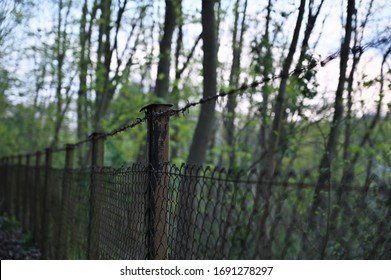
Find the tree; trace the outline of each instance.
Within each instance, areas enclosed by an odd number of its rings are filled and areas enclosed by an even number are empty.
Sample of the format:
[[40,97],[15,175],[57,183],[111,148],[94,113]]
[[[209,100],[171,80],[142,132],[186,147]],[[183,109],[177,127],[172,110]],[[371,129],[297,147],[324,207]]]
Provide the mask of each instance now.
[[[93,24],[93,22],[96,18],[97,13],[98,9],[98,5],[97,0],[94,1],[91,12],[89,12],[88,4],[89,0],[85,0],[82,7],[81,19],[80,20],[79,38],[80,50],[79,48],[78,71],[79,86],[77,94],[77,139],[81,140],[87,137],[88,129],[88,116],[89,118],[88,109],[88,99],[87,95],[88,91],[88,85],[87,80],[88,70],[91,66],[90,56],[91,54],[91,39]],[[87,20],[88,16],[91,17],[89,21]]]
[[156,96],[165,99],[167,95],[169,87],[170,77],[170,70],[171,52],[172,38],[177,22],[178,13],[178,9],[181,4],[181,0],[166,0],[166,11],[165,16],[164,29],[162,38],[160,42],[160,51],[158,67],[155,88],[155,92]]
[[281,78],[280,84],[273,112],[274,112],[274,117],[272,127],[269,137],[268,151],[266,151],[266,155],[263,161],[261,176],[259,176],[259,183],[256,192],[257,201],[263,199],[264,203],[262,206],[263,212],[259,221],[258,230],[260,240],[258,250],[262,253],[262,257],[266,259],[271,258],[271,245],[267,237],[266,221],[270,213],[270,203],[272,188],[272,182],[275,171],[281,132],[282,123],[284,119],[286,89],[289,77],[289,71],[292,63],[299,37],[305,9],[306,0],[301,0],[297,19],[293,35],[288,54],[283,63],[282,69],[280,74]]
[[273,112],[274,112],[274,117],[270,134],[268,138],[269,140],[268,149],[266,152],[265,160],[263,162],[262,170],[264,170],[267,178],[272,178],[275,171],[279,145],[282,126],[285,108],[285,98],[287,85],[289,77],[289,72],[293,61],[293,57],[295,53],[299,37],[303,19],[305,8],[306,0],[301,0],[297,19],[293,35],[288,54],[284,61],[280,75],[281,77],[280,83]]
[[[245,25],[247,5],[247,0],[243,3],[243,12],[240,30],[239,33],[239,12],[240,0],[235,3],[234,12],[234,24],[232,36],[232,51],[233,53],[231,70],[229,78],[229,87],[237,88],[239,84],[239,80],[241,64],[240,63],[244,37],[245,29]],[[230,149],[229,154],[229,166],[233,166],[235,162],[235,110],[237,103],[235,95],[229,95],[226,108],[227,112],[227,119],[225,124],[226,128],[227,145],[228,145]]]
[[51,142],[51,147],[55,147],[58,143],[60,131],[66,114],[69,108],[71,101],[71,85],[73,81],[73,77],[68,81],[67,86],[64,80],[65,75],[66,53],[70,47],[67,30],[68,26],[70,9],[73,1],[64,2],[63,0],[59,0],[58,5],[57,24],[55,33],[56,35],[54,48],[55,74],[55,85],[56,107],[56,111],[54,117],[54,127],[53,138]]
[[[207,98],[216,94],[217,86],[217,75],[216,71],[217,65],[217,51],[216,20],[214,6],[216,1],[212,0],[202,1],[202,26],[203,30],[202,34],[203,44],[203,98]],[[189,163],[202,164],[204,161],[209,139],[211,138],[215,119],[215,100],[210,102],[204,103],[201,106],[200,113],[190,149],[188,160]]]
[[[206,98],[216,94],[216,86],[217,49],[216,26],[215,9],[214,11],[215,0],[206,0],[202,2],[202,27],[203,51],[204,55],[203,60],[203,97]],[[180,210],[179,213],[178,236],[180,236],[180,240],[176,246],[177,255],[181,258],[187,259],[191,258],[191,248],[194,236],[195,223],[192,211],[195,202],[196,194],[196,184],[192,179],[187,183],[185,179],[185,184],[181,190],[179,197]],[[188,162],[193,163],[201,164],[204,160],[207,147],[213,129],[215,101],[201,104],[201,110],[195,132],[193,136],[193,141],[191,147]],[[191,168],[187,171],[190,177],[196,169]]]
[[323,187],[330,184],[331,176],[331,166],[337,155],[337,146],[343,118],[344,105],[343,102],[343,94],[345,89],[347,65],[349,58],[352,29],[353,18],[356,12],[355,5],[355,0],[348,0],[347,11],[347,15],[345,27],[345,35],[341,46],[339,68],[339,77],[337,89],[335,95],[334,110],[333,119],[331,124],[330,133],[329,133],[326,147],[319,165],[319,176],[318,183],[315,189],[312,207],[312,216],[311,221],[313,227],[314,225],[314,215],[320,205],[321,201],[320,192]]
[[[265,26],[265,30],[263,35],[261,41],[257,54],[259,58],[259,63],[262,63],[262,76],[265,81],[267,81],[268,76],[271,74],[273,67],[273,62],[271,41],[270,36],[271,16],[273,4],[271,0],[269,0],[266,10],[267,10],[266,21]],[[262,105],[260,110],[261,114],[260,136],[259,143],[261,148],[261,152],[268,150],[267,136],[268,126],[268,114],[269,96],[271,92],[270,86],[268,82],[265,82],[262,88]]]

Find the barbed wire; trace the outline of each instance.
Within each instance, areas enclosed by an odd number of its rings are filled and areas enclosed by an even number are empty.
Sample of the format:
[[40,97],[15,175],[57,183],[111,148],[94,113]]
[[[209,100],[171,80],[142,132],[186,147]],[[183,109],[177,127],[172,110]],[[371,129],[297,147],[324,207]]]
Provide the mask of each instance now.
[[[259,80],[255,80],[250,83],[243,83],[240,87],[232,89],[228,91],[220,90],[220,93],[207,97],[201,97],[198,101],[192,102],[187,101],[187,104],[181,108],[175,109],[170,109],[157,113],[151,113],[151,117],[172,116],[177,115],[178,117],[181,113],[183,115],[192,107],[198,106],[230,95],[234,95],[240,93],[249,89],[254,89],[262,85],[279,79],[292,77],[293,76],[298,76],[302,74],[310,71],[314,69],[319,66],[323,67],[340,56],[342,50],[339,50],[329,55],[325,59],[319,60],[312,57],[307,66],[298,67],[291,71],[286,75],[282,73],[277,75],[276,74],[272,74]],[[391,43],[391,37],[384,37],[365,44],[362,46],[356,46],[349,49],[350,53],[354,55],[359,52],[363,53],[370,48],[373,48],[387,43]]]
[[133,128],[146,121],[147,121],[148,117],[147,115],[143,118],[137,118],[132,122],[123,126],[119,127],[115,129],[110,132],[106,133],[103,133],[102,136],[97,136],[100,137],[110,137],[115,135],[126,130]]
[[[320,60],[312,57],[306,66],[297,67],[286,74],[282,73],[278,74],[272,74],[259,80],[255,80],[250,83],[244,83],[240,86],[226,91],[222,89],[216,94],[211,96],[201,98],[197,101],[192,102],[187,101],[186,105],[180,108],[169,109],[158,112],[146,112],[144,118],[137,118],[132,122],[117,128],[107,133],[100,133],[96,135],[92,134],[88,137],[73,144],[73,146],[79,146],[96,139],[111,137],[141,124],[146,121],[151,117],[154,118],[166,116],[170,117],[184,115],[192,107],[198,106],[210,102],[215,101],[222,98],[240,93],[250,89],[255,89],[261,85],[280,79],[285,79],[294,76],[299,76],[304,73],[308,72],[318,67],[323,67],[340,56],[342,50],[339,50],[329,55],[324,59]],[[384,45],[391,42],[391,37],[382,37],[382,38],[371,41],[361,46],[355,46],[349,49],[350,53],[354,55],[358,53],[363,53],[371,48],[375,48],[381,45]],[[56,151],[64,151],[66,148],[57,148]]]

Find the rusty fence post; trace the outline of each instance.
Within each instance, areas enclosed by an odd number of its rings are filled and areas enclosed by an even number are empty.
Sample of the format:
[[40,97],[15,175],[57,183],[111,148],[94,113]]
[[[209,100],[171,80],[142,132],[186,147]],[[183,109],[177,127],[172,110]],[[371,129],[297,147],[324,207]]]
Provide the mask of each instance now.
[[40,236],[39,235],[40,231],[39,214],[40,213],[38,209],[39,209],[40,204],[38,202],[40,198],[40,168],[41,152],[36,152],[35,157],[34,176],[34,180],[32,186],[32,197],[31,210],[32,216],[31,214],[32,226],[32,231],[34,234],[34,239],[36,240],[40,240]]
[[16,158],[17,162],[16,164],[15,179],[15,189],[16,193],[15,198],[15,215],[17,219],[17,220],[21,221],[21,202],[22,184],[23,176],[21,176],[20,172],[22,168],[22,155],[18,155]]
[[99,225],[100,221],[99,216],[100,216],[98,206],[97,195],[96,191],[97,187],[97,181],[95,173],[95,168],[103,167],[104,161],[104,154],[105,134],[102,132],[94,132],[90,137],[92,141],[91,173],[90,194],[90,205],[88,229],[88,238],[87,259],[99,259]]
[[58,239],[58,244],[57,259],[67,259],[67,251],[69,243],[68,241],[69,235],[69,225],[67,224],[68,220],[66,218],[68,214],[69,208],[71,205],[69,200],[70,198],[70,186],[72,179],[72,170],[74,166],[74,150],[75,146],[71,144],[66,144],[65,163],[65,167],[63,181],[62,190],[60,222],[60,227]]
[[29,200],[30,196],[31,181],[29,176],[30,172],[30,154],[27,154],[25,160],[24,180],[22,188],[22,223],[24,230],[29,229],[28,226],[28,217],[30,213],[29,212],[29,208],[28,206],[30,202]]
[[5,157],[3,158],[2,159],[2,168],[3,174],[1,174],[2,178],[1,179],[0,185],[1,189],[1,197],[0,201],[3,201],[3,213],[0,214],[8,213],[7,202],[9,198],[7,188],[8,190],[8,178],[7,180],[8,172],[8,159],[9,158]]
[[15,216],[15,198],[16,194],[15,183],[15,175],[14,177],[15,169],[14,156],[10,156],[12,157],[9,157],[9,168],[8,170],[9,174],[7,178],[8,179],[9,187],[8,185],[9,195],[9,212],[10,216]]
[[42,202],[43,207],[41,215],[42,219],[42,237],[41,241],[42,255],[44,260],[48,257],[48,253],[49,233],[50,228],[49,221],[49,214],[48,212],[52,209],[48,209],[49,204],[48,202],[49,196],[48,192],[49,192],[51,176],[52,160],[52,149],[48,147],[45,151],[45,170],[44,185],[42,197],[43,197],[43,204]]
[[141,109],[147,115],[147,124],[148,128],[147,137],[147,148],[148,162],[150,166],[150,171],[148,188],[146,201],[147,207],[146,211],[147,259],[167,259],[168,248],[167,215],[168,191],[167,177],[162,174],[163,168],[163,164],[169,162],[169,121],[170,117],[168,114],[154,115],[172,107],[172,104],[151,104]]

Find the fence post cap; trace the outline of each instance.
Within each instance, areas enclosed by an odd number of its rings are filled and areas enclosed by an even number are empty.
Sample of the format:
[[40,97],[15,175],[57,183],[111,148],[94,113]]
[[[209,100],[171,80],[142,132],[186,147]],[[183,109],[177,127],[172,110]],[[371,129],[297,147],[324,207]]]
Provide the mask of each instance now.
[[150,104],[149,104],[141,108],[139,112],[147,111],[152,108],[157,107],[164,107],[169,108],[175,105],[168,103],[152,103]]

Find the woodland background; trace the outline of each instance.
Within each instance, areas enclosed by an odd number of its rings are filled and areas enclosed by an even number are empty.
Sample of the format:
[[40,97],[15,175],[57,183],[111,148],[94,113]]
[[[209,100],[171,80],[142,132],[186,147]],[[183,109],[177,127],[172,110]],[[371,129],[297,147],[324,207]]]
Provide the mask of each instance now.
[[[390,179],[390,88],[390,8],[385,1],[330,1],[316,0],[276,1],[235,0],[205,1],[170,0],[163,1],[97,0],[66,0],[40,1],[2,0],[0,6],[0,157],[26,153],[82,140],[95,131],[109,131],[143,116],[139,109],[152,102],[171,103],[180,108],[188,102],[240,87],[244,83],[265,79],[265,84],[193,108],[183,117],[171,117],[171,162],[176,163],[188,162],[248,170],[252,168],[265,169],[270,176],[277,171],[293,170],[297,173],[308,169],[322,181],[326,179],[362,184],[374,173],[386,181]],[[146,128],[141,125],[106,140],[105,164],[113,166],[144,160]],[[324,65],[293,75],[288,75],[294,69],[305,68],[336,52],[336,56]],[[360,48],[371,41],[370,48]],[[280,79],[266,79],[280,74]]]

